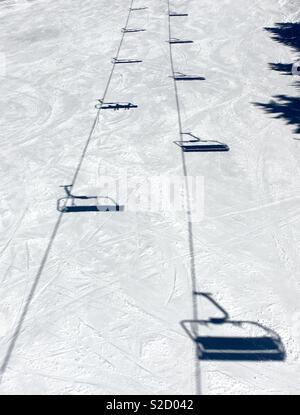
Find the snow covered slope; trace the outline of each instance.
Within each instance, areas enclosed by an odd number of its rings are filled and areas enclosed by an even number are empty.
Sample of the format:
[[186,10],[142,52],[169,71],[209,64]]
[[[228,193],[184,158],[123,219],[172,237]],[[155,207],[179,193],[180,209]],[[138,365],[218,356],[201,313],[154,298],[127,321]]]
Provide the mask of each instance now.
[[[0,1],[1,63],[0,123],[1,157],[0,323],[1,393],[37,394],[113,394],[195,393],[210,394],[299,393],[300,351],[299,272],[300,222],[300,144],[294,131],[299,125],[297,106],[293,106],[298,93],[294,78],[271,67],[269,63],[289,65],[297,59],[297,44],[272,39],[272,31],[263,28],[277,28],[276,23],[297,23],[299,2],[279,0],[200,0],[171,0],[172,11],[188,12],[189,17],[172,18],[172,35],[194,40],[194,44],[173,46],[173,57],[177,72],[201,74],[206,81],[180,83],[178,87],[184,129],[204,138],[220,140],[231,147],[230,153],[189,153],[185,158],[188,175],[205,177],[205,215],[202,221],[188,226],[187,216],[126,210],[134,191],[120,201],[126,211],[106,213],[84,212],[61,214],[56,210],[56,200],[65,195],[60,185],[70,184],[76,175],[73,193],[89,195],[103,191],[104,175],[119,180],[126,173],[129,178],[183,175],[181,151],[172,141],[178,140],[178,120],[169,54],[167,0],[134,0],[133,7],[149,7],[131,13],[128,28],[146,28],[145,32],[125,34],[119,58],[139,58],[143,63],[112,67],[111,60],[117,53],[131,0],[56,0]],[[185,320],[205,320],[221,315],[216,302],[229,314],[231,320],[260,324],[275,332],[285,349],[286,357],[281,361],[202,361],[195,357],[195,345],[180,324]],[[138,109],[129,111],[100,111],[95,127],[96,103],[107,88],[106,101],[136,102]],[[290,108],[264,107],[277,95],[289,96]],[[243,324],[225,335],[250,336]],[[193,294],[193,290],[210,294],[214,302],[203,296]],[[217,337],[219,328],[214,325],[211,335]],[[89,136],[88,149],[81,158]]]

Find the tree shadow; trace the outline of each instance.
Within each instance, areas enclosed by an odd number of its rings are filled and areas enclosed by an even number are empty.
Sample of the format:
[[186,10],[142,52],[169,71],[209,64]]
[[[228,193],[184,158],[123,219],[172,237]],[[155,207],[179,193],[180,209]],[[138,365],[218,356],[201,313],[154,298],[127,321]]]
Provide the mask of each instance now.
[[[291,125],[295,126],[294,131],[295,134],[300,134],[300,98],[294,96],[290,96],[283,94],[282,94],[271,97],[273,98],[267,103],[261,103],[257,102],[253,103],[256,107],[263,109],[266,113],[271,114],[276,118],[285,120],[287,125]],[[274,27],[265,27],[264,29],[269,33],[274,41],[292,48],[295,52],[299,53],[300,49],[300,23],[276,23]],[[279,72],[283,75],[288,76],[288,75],[292,76],[293,63],[269,63],[269,69]],[[296,80],[296,75],[294,84],[295,88],[299,88],[300,82]]]
[[269,114],[274,114],[274,118],[285,120],[288,125],[295,125],[294,131],[296,134],[300,134],[300,98],[284,95],[278,95],[273,97],[273,99],[267,103],[254,103],[254,105],[260,108],[264,109],[265,112]]
[[270,33],[273,40],[279,43],[283,44],[292,48],[298,52],[300,49],[300,23],[276,23],[274,27],[265,27],[264,29]]
[[276,63],[269,63],[269,68],[274,71],[281,72],[282,75],[291,76],[292,74],[292,64]]

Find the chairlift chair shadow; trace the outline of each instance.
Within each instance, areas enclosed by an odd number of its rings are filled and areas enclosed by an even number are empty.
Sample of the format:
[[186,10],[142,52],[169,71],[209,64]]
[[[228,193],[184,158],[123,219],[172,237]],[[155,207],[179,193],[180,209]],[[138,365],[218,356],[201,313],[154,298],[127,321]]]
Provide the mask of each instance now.
[[148,9],[148,7],[133,7],[128,10],[132,11],[140,11]]
[[[199,335],[193,338],[197,346],[199,359],[204,360],[212,360],[216,361],[220,360],[233,361],[283,361],[285,358],[285,352],[280,338],[275,332],[260,324],[249,321],[223,321],[222,323],[209,320],[195,320],[193,321],[183,321],[182,325],[186,332],[195,330],[195,325],[199,325],[201,328],[205,327],[209,333],[215,332],[222,326],[221,334],[215,334]],[[251,335],[254,328],[258,330],[262,333],[255,335]],[[240,334],[232,335],[233,330],[235,332],[239,331]]]
[[197,137],[191,133],[183,133],[180,135],[187,135],[193,138],[189,140],[186,140],[174,141],[175,144],[179,146],[182,150],[184,152],[221,152],[228,151],[230,150],[228,145],[224,143],[218,141],[210,140],[203,140]]
[[[229,316],[226,312],[222,318],[212,318],[205,320],[188,320],[181,322],[183,328],[192,340],[196,343],[198,352],[198,358],[202,360],[211,361],[281,361],[285,360],[286,355],[284,347],[278,334],[272,330],[261,324],[250,321],[236,320],[230,320]],[[224,311],[208,294],[196,293],[205,297],[215,305],[219,310]]]
[[62,186],[65,190],[68,196],[58,199],[57,204],[57,210],[62,213],[83,212],[119,212],[124,211],[124,206],[118,204],[111,198],[107,196],[95,196],[75,195],[71,194],[70,190],[71,186]]
[[186,39],[170,38],[168,42],[171,44],[184,44],[195,43],[191,40]]
[[113,58],[112,61],[113,64],[129,64],[138,63],[142,63],[142,60],[136,59],[125,59]]
[[99,104],[96,104],[95,107],[97,110],[101,109],[105,110],[106,109],[111,109],[115,111],[120,109],[127,110],[133,109],[139,107],[137,105],[129,102],[103,102],[100,98],[99,100]]
[[184,17],[188,16],[188,13],[184,13],[170,12],[169,15],[171,17]]
[[145,29],[141,29],[137,28],[139,29],[129,28],[123,28],[120,30],[124,33],[133,33],[144,32],[147,30]]
[[187,75],[179,72],[175,72],[173,78],[174,80],[179,81],[201,81],[205,80],[205,78],[197,75]]

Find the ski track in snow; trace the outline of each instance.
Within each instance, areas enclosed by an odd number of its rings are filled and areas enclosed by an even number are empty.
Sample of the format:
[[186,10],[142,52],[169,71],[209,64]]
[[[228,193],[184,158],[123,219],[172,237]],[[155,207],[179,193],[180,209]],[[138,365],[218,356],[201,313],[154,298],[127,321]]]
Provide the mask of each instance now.
[[[299,280],[300,217],[299,202],[299,142],[293,139],[292,127],[254,106],[253,102],[267,102],[276,94],[297,94],[289,78],[268,69],[268,62],[292,62],[297,57],[289,48],[273,41],[263,28],[279,22],[297,21],[297,2],[285,1],[221,0],[217,2],[193,0],[181,2],[171,0],[172,9],[189,13],[188,17],[172,18],[172,33],[195,41],[190,45],[173,45],[175,69],[184,73],[195,73],[205,77],[205,81],[180,83],[178,87],[184,129],[202,137],[226,142],[232,148],[229,153],[187,154],[187,169],[190,176],[205,176],[205,219],[193,225],[194,256],[197,286],[201,292],[210,292],[232,318],[260,323],[279,333],[288,355],[284,362],[195,362],[193,343],[180,326],[180,322],[192,318],[192,286],[186,217],[144,212],[65,214],[62,220],[0,383],[0,393],[36,394],[131,394],[195,394],[195,372],[200,366],[202,394],[287,394],[300,392],[298,381],[300,367]],[[103,95],[131,1],[75,0],[35,0],[21,7],[16,0],[0,1],[2,49],[7,71],[2,77],[0,98],[2,158],[0,164],[1,180],[0,261],[1,276],[0,335],[0,366],[4,360],[32,288],[57,218],[56,201],[63,193],[58,186],[70,183],[96,114],[95,101]],[[170,77],[167,2],[158,0],[134,0],[134,7],[149,6],[146,10],[131,12],[129,27],[146,28],[146,32],[125,35],[119,57],[143,59],[141,64],[116,66],[105,101],[128,101],[138,104],[138,109],[130,111],[102,111],[76,181],[75,193],[101,191],[104,175],[120,180],[125,170],[130,178],[182,174],[181,156],[173,141],[179,137],[173,81]],[[126,204],[135,196],[133,191],[122,203]],[[207,317],[201,303],[201,319]]]

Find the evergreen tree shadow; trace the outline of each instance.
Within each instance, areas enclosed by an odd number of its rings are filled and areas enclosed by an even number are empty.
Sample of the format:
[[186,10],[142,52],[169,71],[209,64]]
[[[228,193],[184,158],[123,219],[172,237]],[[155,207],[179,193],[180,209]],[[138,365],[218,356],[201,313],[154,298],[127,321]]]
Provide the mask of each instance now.
[[[259,102],[252,103],[256,106],[263,109],[267,114],[273,114],[275,118],[285,120],[287,125],[294,125],[294,134],[300,134],[300,98],[281,94],[272,97],[272,99],[267,103],[257,103]],[[265,30],[270,33],[271,37],[274,41],[289,47],[293,49],[293,51],[299,53],[300,49],[300,23],[276,23],[274,27],[264,27]],[[269,63],[269,69],[280,72],[283,75],[288,75],[292,76],[292,71],[293,63]],[[296,75],[294,85],[298,90],[300,87],[300,81],[296,81]]]
[[292,48],[296,51],[300,51],[300,23],[276,23],[274,27],[265,27],[265,30],[271,34],[271,38],[275,41],[279,43],[283,44]]
[[267,103],[254,103],[254,105],[265,110],[265,112],[269,114],[273,114],[277,119],[281,119],[285,120],[287,124],[295,126],[294,131],[295,134],[300,134],[300,97],[295,97],[284,95],[278,95],[273,97],[271,101]]
[[[275,41],[282,44],[292,48],[295,52],[299,52],[300,48],[300,23],[278,23],[273,27],[265,27],[265,30],[271,34],[271,38]],[[278,71],[285,75],[292,75],[292,63],[270,63],[269,65],[272,70]]]
[[281,72],[282,75],[286,75],[291,76],[292,74],[292,64],[276,63],[269,63],[269,68],[272,70],[276,71]]

